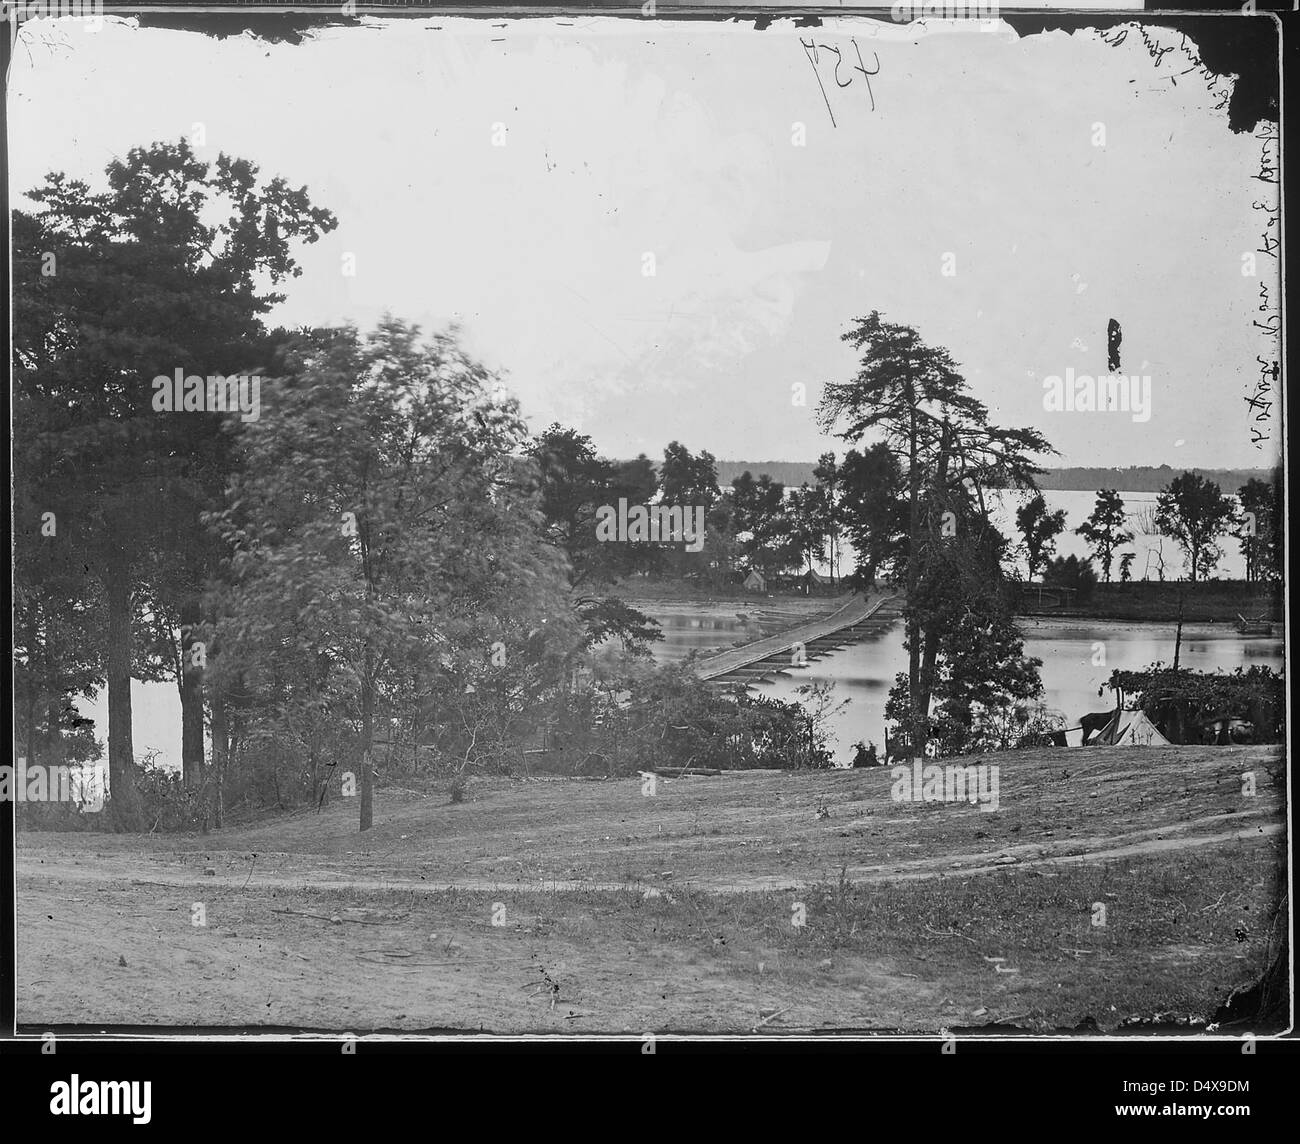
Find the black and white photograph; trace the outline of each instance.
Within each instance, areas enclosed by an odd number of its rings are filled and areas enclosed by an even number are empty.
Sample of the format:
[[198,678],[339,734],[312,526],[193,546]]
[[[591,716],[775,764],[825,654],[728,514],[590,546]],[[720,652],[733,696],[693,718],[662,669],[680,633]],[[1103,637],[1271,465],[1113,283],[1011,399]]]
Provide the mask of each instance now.
[[[346,1054],[377,1040],[613,1041],[642,1054],[696,1038],[750,1043],[924,1038],[936,1057],[1000,1038],[1219,1042],[1227,1063],[1292,1029],[1280,84],[1282,25],[1271,13],[1172,14],[1085,3],[1033,15],[989,5],[552,7],[542,10],[359,5],[135,7],[70,1],[4,4],[11,289],[12,759],[0,782],[13,824],[15,1031],[30,1042],[84,1032],[331,1039]],[[102,1111],[72,1080],[50,1111]],[[1188,1092],[1174,1098],[1216,1110],[1234,1098]]]

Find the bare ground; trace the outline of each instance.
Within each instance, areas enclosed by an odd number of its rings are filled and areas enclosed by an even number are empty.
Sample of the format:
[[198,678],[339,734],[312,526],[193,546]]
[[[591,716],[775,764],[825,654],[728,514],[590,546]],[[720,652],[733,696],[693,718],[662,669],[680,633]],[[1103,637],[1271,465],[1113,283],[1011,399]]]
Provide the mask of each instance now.
[[[1285,855],[1282,758],[1276,748],[1055,749],[998,756],[1001,810],[987,813],[967,804],[893,802],[888,770],[739,774],[658,782],[652,797],[639,780],[478,780],[467,803],[451,804],[442,792],[379,791],[373,831],[358,835],[350,801],[206,837],[25,833],[18,840],[18,1017],[32,1029],[73,1024],[536,1032],[896,1030],[919,1032],[996,1023],[1046,1031],[1092,1022],[1104,1031],[1136,1016],[1208,1021],[1229,990],[1262,974]],[[1243,796],[1242,773],[1254,773],[1256,794]]]

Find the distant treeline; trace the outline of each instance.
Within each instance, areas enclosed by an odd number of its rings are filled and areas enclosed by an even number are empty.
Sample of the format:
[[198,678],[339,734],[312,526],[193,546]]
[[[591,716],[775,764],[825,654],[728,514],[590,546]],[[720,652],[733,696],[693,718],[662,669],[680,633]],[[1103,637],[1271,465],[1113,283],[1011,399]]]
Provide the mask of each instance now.
[[1253,478],[1266,482],[1271,482],[1271,470],[1262,468],[1242,469],[1174,468],[1166,464],[1159,466],[1129,466],[1124,468],[1076,467],[1049,469],[1037,478],[1039,487],[1044,490],[1077,490],[1092,491],[1103,488],[1108,488],[1130,492],[1159,492],[1166,488],[1172,480],[1187,470],[1218,485],[1224,493],[1231,495]]
[[[1252,478],[1266,481],[1270,479],[1270,469],[1219,469],[1193,468],[1188,470],[1163,466],[1130,466],[1123,468],[1088,467],[1070,467],[1049,469],[1038,478],[1039,487],[1045,490],[1071,490],[1094,491],[1105,487],[1128,492],[1159,492],[1185,470],[1217,483],[1225,493],[1233,493]],[[765,474],[789,488],[797,488],[806,483],[811,486],[817,484],[812,472],[817,462],[777,461],[733,461],[717,460],[716,465],[719,488],[729,488],[733,479],[748,471],[755,477]]]

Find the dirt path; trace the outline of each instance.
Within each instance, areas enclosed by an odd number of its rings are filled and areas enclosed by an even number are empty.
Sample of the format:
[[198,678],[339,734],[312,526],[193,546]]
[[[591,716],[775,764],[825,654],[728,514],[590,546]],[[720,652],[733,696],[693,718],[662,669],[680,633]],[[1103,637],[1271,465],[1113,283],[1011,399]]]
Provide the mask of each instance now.
[[[1229,989],[1258,975],[1267,959],[1266,930],[1285,853],[1282,758],[1269,748],[1028,751],[1004,760],[1000,811],[989,814],[967,804],[893,803],[888,771],[737,774],[711,779],[661,780],[650,798],[637,781],[481,781],[464,804],[388,789],[377,794],[375,829],[358,836],[350,802],[207,837],[20,834],[18,842],[18,1015],[23,1026],[160,1024],[284,1029],[545,1032],[935,1030],[1005,1021],[1045,1030],[1091,1018],[1107,1029],[1130,1015],[1163,1011],[1207,1019]],[[1113,911],[1104,930],[1089,919],[1097,901]],[[1255,773],[1258,794],[1243,798],[1241,775]]]
[[[1250,811],[1220,815],[1109,837],[1077,839],[915,859],[894,866],[846,866],[846,878],[853,885],[1000,873],[1010,864],[1025,870],[1061,864],[1097,862],[1279,836],[1285,827],[1279,822],[1244,822],[1264,817],[1264,811]],[[300,891],[313,890],[439,894],[456,891],[476,893],[659,893],[644,881],[624,882],[565,879],[507,881],[468,877],[454,880],[360,879],[318,868],[292,877],[257,872],[257,863],[251,860],[246,873],[207,875],[193,868],[152,870],[148,877],[131,876],[139,870],[139,863],[129,857],[101,858],[92,866],[67,854],[38,859],[40,877],[69,882],[203,888],[211,886],[236,889]],[[753,875],[742,878],[705,877],[676,880],[671,885],[715,895],[807,889],[811,881],[771,875]],[[1243,823],[1238,829],[1209,834],[1199,832],[1200,827],[1230,821]],[[27,864],[24,874],[37,873]]]

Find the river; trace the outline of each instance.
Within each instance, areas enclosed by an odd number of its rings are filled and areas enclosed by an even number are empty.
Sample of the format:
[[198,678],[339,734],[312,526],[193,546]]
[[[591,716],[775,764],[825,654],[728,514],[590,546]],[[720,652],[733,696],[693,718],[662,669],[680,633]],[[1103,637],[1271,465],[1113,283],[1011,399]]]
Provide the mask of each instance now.
[[[1085,619],[1021,617],[1025,654],[1042,659],[1043,702],[1076,726],[1081,714],[1113,708],[1113,693],[1098,694],[1114,669],[1138,670],[1157,662],[1172,663],[1175,637],[1174,624]],[[832,682],[837,700],[850,700],[830,721],[831,743],[838,764],[847,764],[853,756],[852,744],[859,739],[883,746],[885,700],[896,674],[907,669],[901,620],[888,629],[755,688],[760,693],[786,700],[797,699],[796,689],[807,682]],[[663,662],[682,659],[693,649],[724,647],[751,633],[753,628],[739,617],[754,606],[741,601],[706,608],[666,608],[657,613],[666,638],[655,646],[655,657]],[[1179,666],[1206,671],[1260,665],[1280,670],[1284,664],[1281,638],[1243,637],[1227,624],[1185,625]],[[1067,737],[1071,745],[1078,745],[1078,731]]]
[[[1118,625],[1084,623],[1064,635],[1031,625],[1027,651],[1052,662],[1042,670],[1049,705],[1058,706],[1070,717],[1106,706],[1095,691],[1112,666],[1142,666],[1156,658],[1172,659],[1172,629],[1167,625]],[[841,695],[854,701],[837,722],[837,758],[847,758],[851,742],[862,736],[881,745],[884,698],[895,672],[906,666],[898,632],[812,664],[796,681],[784,678],[769,686],[771,694],[787,698],[800,681],[833,678]],[[134,740],[137,755],[155,749],[162,764],[179,768],[180,708],[175,684],[132,682]],[[691,647],[708,648],[727,645],[750,633],[735,616],[748,606],[741,600],[708,616],[695,609],[690,617],[664,615],[667,639],[656,654],[668,658],[682,658]],[[1121,492],[1134,541],[1118,551],[1135,551],[1132,578],[1156,580],[1163,560],[1166,579],[1182,577],[1181,554],[1171,540],[1144,532],[1142,523],[1155,503],[1156,493]],[[1280,641],[1240,640],[1235,633],[1206,630],[1184,646],[1183,664],[1209,668],[1259,662],[1281,665]],[[1067,530],[1057,538],[1057,555],[1089,556],[1087,543],[1072,532],[1093,510],[1095,492],[1049,490],[1043,494],[1050,510],[1065,509]],[[1014,512],[1026,494],[1008,493],[997,495],[991,516],[1004,535],[1015,538]],[[1223,537],[1223,557],[1209,578],[1244,577],[1244,563],[1235,539]],[[78,702],[80,712],[96,720],[96,736],[107,737],[107,695],[102,692],[95,700]],[[1091,667],[1092,641],[1108,637],[1116,646],[1105,669]],[[758,598],[749,610],[779,603]],[[852,568],[852,555],[845,555],[841,567]],[[1118,578],[1119,552],[1112,572]]]

